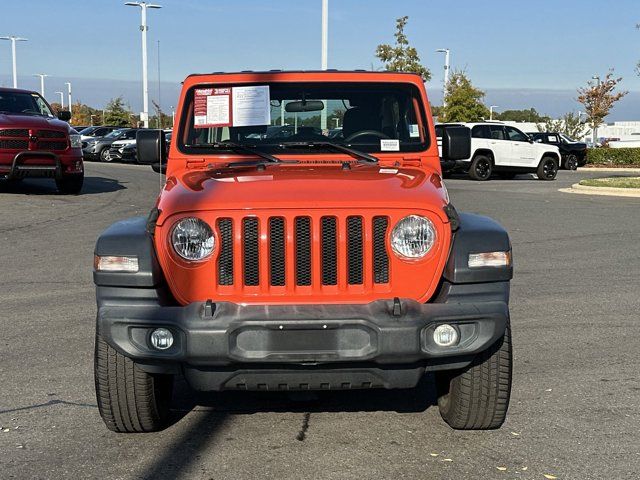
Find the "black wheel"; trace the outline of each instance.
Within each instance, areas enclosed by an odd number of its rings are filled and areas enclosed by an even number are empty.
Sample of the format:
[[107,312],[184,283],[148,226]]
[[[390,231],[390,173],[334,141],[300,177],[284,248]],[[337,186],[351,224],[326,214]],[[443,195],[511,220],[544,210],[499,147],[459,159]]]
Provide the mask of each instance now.
[[517,174],[513,172],[499,172],[498,175],[501,178],[506,180],[510,180],[515,178]]
[[111,158],[109,154],[109,147],[107,147],[102,150],[101,151],[99,156],[101,162],[110,162],[111,160]]
[[167,421],[173,386],[173,379],[172,375],[149,374],[141,370],[132,360],[116,351],[105,342],[100,335],[96,335],[94,366],[96,396],[100,414],[107,427],[112,431],[129,433],[138,432],[149,432],[161,430],[167,425]]
[[489,179],[491,175],[492,171],[492,162],[490,158],[486,156],[482,155],[477,155],[473,160],[470,167],[469,174],[472,179],[480,181],[484,181]]
[[451,372],[445,371],[436,373],[436,381],[438,396],[438,404],[440,413],[445,422],[455,429],[492,429],[499,428],[505,420],[510,398],[512,375],[512,349],[510,333],[510,325],[508,322],[504,336],[490,348],[476,356],[473,362],[465,369]]
[[564,168],[568,170],[576,170],[578,167],[578,157],[574,154],[568,154],[564,162]]
[[539,180],[543,180],[547,181],[554,180],[556,177],[558,169],[558,163],[556,159],[552,157],[547,157],[542,158],[536,172]]
[[59,179],[56,179],[56,185],[59,193],[64,194],[77,194],[81,191],[83,184],[84,178],[84,174],[75,174],[71,175],[66,175]]

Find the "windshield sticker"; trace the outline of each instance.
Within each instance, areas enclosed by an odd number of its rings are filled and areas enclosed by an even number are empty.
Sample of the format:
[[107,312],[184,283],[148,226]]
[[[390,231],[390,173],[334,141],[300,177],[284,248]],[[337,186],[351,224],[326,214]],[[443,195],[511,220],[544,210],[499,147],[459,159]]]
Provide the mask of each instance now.
[[399,140],[397,139],[381,139],[380,142],[380,147],[381,151],[399,151],[400,149]]
[[231,88],[217,88],[215,89],[196,89],[194,101],[194,124],[195,128],[221,127],[231,125]]
[[269,86],[247,86],[245,87],[236,87],[232,88],[232,108],[233,126],[236,127],[270,125],[271,121],[270,109],[270,97]]
[[409,134],[410,138],[417,138],[420,136],[418,126],[418,124],[410,124],[409,127]]

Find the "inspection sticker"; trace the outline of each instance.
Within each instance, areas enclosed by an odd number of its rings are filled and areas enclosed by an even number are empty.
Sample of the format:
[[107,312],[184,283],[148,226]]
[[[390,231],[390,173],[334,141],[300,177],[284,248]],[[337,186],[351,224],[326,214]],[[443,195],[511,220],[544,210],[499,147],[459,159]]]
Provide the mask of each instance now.
[[203,128],[229,126],[232,124],[231,107],[231,88],[210,88],[208,89],[196,89],[194,99],[194,124],[195,128]]
[[381,139],[380,142],[380,147],[381,151],[399,151],[400,149],[399,140],[397,139]]

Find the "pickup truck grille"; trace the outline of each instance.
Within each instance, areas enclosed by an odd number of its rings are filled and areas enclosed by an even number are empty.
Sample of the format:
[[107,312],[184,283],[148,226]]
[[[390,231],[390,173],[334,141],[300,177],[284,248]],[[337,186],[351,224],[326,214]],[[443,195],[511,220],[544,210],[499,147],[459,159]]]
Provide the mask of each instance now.
[[[389,221],[386,216],[339,215],[324,215],[318,217],[306,216],[286,217],[274,216],[263,218],[252,216],[241,218],[218,218],[216,224],[220,244],[217,260],[217,285],[222,286],[251,287],[279,287],[289,290],[308,287],[333,287],[340,290],[367,283],[384,284],[389,283],[389,258],[386,246],[386,239]],[[365,238],[371,239],[369,256],[366,251]]]
[[65,132],[54,130],[4,129],[0,129],[0,149],[12,150],[45,151],[65,151],[68,147],[68,138]]

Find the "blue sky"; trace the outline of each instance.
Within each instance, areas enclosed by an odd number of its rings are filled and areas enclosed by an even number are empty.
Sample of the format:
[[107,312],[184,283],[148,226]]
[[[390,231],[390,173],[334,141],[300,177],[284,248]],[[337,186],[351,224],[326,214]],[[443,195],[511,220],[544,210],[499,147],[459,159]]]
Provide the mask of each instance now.
[[[526,108],[539,102],[540,110],[557,108],[558,101],[545,103],[544,90],[563,92],[565,110],[575,108],[575,89],[595,74],[604,75],[612,66],[624,79],[623,88],[640,92],[640,79],[633,70],[640,57],[640,31],[634,28],[640,20],[640,3],[636,0],[597,1],[591,0],[538,0],[529,3],[510,0],[460,0],[452,3],[429,0],[329,0],[329,67],[338,69],[375,68],[381,66],[372,53],[380,42],[392,43],[396,17],[409,15],[406,34],[434,75],[430,87],[436,100],[441,83],[443,55],[434,52],[439,47],[451,48],[453,68],[464,68],[475,84],[488,91],[487,101],[509,91],[506,108]],[[173,104],[182,79],[189,73],[254,69],[317,69],[320,65],[320,0],[158,0],[164,9],[149,11],[149,67],[152,97],[157,95],[157,40],[160,48],[163,105]],[[116,0],[2,0],[0,35],[16,34],[30,40],[18,45],[18,70],[21,87],[37,88],[39,84],[30,74],[42,72],[52,75],[47,81],[47,97],[52,101],[67,79],[73,79],[75,98],[98,105],[123,92],[135,110],[139,108],[140,48],[139,11]],[[10,84],[11,62],[9,42],[0,42],[0,84]],[[637,95],[630,95],[619,108],[627,118],[636,109]],[[527,90],[531,94],[524,97],[529,104],[518,105],[518,90]]]

